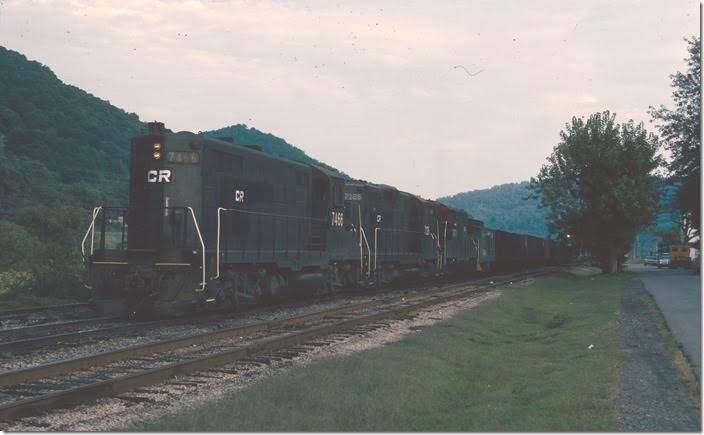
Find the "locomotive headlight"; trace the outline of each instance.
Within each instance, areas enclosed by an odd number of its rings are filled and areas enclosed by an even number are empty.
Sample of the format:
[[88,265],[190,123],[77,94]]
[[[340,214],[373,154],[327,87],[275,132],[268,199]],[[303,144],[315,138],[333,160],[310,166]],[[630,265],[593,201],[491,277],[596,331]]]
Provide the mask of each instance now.
[[153,154],[153,158],[156,160],[160,160],[161,156],[161,153],[159,151],[155,151]]
[[154,151],[160,151],[161,149],[161,144],[159,143],[155,143],[153,146]]

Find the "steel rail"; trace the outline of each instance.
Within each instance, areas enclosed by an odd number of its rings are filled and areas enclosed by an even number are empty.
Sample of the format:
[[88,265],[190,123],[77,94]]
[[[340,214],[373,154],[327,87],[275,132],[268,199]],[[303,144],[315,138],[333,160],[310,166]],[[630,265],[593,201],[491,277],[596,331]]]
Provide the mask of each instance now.
[[100,324],[102,323],[117,322],[123,319],[120,317],[92,317],[94,318],[81,319],[62,322],[47,323],[36,325],[3,329],[0,329],[0,337],[6,337],[14,334],[23,335],[26,333],[31,333],[45,330],[49,331],[62,328],[63,327],[70,327],[79,326],[85,324],[95,323]]
[[[138,346],[144,353],[138,354],[134,348],[94,355],[91,363],[85,358],[51,364],[39,368],[19,370],[3,374],[3,385],[10,385],[36,378],[39,369],[44,371],[43,375],[64,373],[69,367],[60,365],[70,363],[74,370],[87,367],[97,362],[112,362],[116,356],[131,358],[178,348],[193,340],[190,345],[203,344],[234,337],[246,331],[250,334],[264,330],[281,331],[282,335],[255,340],[251,343],[220,352],[183,361],[170,363],[150,369],[60,391],[48,393],[0,406],[0,420],[4,421],[22,416],[31,415],[55,407],[62,407],[106,396],[118,394],[140,387],[156,384],[177,376],[233,362],[244,357],[269,353],[276,350],[301,344],[314,338],[320,337],[384,319],[397,318],[425,308],[463,298],[483,290],[504,285],[509,281],[542,275],[551,272],[541,272],[511,278],[481,286],[458,284],[452,289],[439,290],[432,293],[418,293],[410,297],[402,296],[347,306],[278,321],[260,323],[152,344],[150,349],[146,346]],[[396,302],[399,306],[349,319],[345,319],[325,325],[309,327],[301,331],[285,333],[285,326],[303,325],[310,321],[330,319],[332,315],[347,312],[358,312],[376,306],[393,305]],[[422,299],[414,304],[407,299]]]
[[71,310],[81,308],[88,308],[92,307],[92,304],[86,303],[73,303],[75,304],[51,305],[24,308],[16,309],[0,310],[0,321],[33,314],[48,311]]
[[128,332],[132,330],[139,330],[150,326],[163,325],[168,326],[172,324],[189,323],[186,321],[179,322],[175,321],[169,321],[157,320],[153,321],[124,325],[120,325],[82,331],[59,333],[61,334],[46,335],[4,342],[0,342],[0,354],[20,351],[29,348],[35,349],[40,346],[47,345],[64,344],[81,339],[85,339],[117,332]]

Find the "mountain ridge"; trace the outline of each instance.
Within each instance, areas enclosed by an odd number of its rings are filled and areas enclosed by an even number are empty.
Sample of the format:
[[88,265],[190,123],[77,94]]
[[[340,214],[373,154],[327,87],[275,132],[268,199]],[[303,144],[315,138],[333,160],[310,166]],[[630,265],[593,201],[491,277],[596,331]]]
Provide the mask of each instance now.
[[532,197],[528,181],[498,184],[489,188],[472,190],[438,198],[437,200],[451,206],[464,210],[472,217],[483,221],[487,227],[512,232],[523,233],[541,237],[548,237],[548,230],[545,222],[546,212],[540,208],[538,199]]

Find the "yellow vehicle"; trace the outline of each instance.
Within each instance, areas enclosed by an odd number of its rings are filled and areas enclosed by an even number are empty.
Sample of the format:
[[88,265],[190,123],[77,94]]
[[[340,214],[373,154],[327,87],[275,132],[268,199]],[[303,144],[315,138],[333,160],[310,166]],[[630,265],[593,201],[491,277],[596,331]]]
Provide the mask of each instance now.
[[677,268],[678,267],[691,267],[691,260],[693,249],[687,245],[671,245],[669,250],[670,254],[670,258],[669,267]]

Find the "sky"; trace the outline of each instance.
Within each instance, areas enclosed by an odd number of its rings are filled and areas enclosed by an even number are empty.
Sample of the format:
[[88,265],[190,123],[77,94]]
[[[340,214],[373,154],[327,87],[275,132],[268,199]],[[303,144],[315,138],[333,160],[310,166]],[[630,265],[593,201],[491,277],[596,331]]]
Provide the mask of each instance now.
[[654,129],[647,112],[650,105],[671,104],[670,74],[685,68],[686,46],[683,37],[699,34],[699,3],[690,1],[545,1],[352,1],[0,0],[0,44],[50,67],[58,77],[148,121],[163,121],[170,130],[204,131],[241,123],[281,137],[315,157],[357,178],[389,185],[430,198],[527,179],[535,175],[559,139],[559,132],[572,116],[585,116],[609,108],[621,122],[632,119]]

